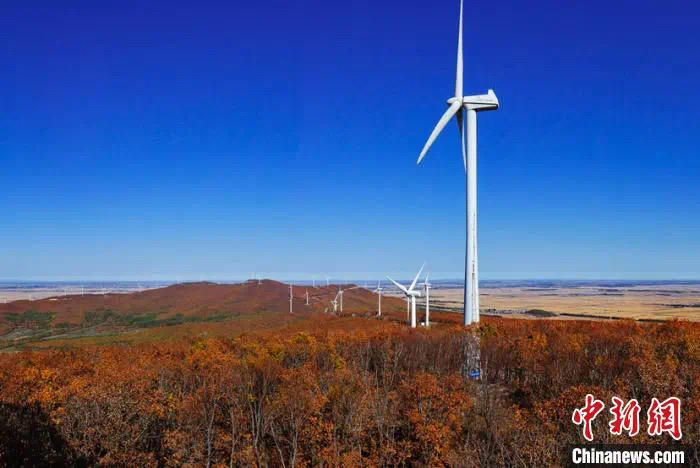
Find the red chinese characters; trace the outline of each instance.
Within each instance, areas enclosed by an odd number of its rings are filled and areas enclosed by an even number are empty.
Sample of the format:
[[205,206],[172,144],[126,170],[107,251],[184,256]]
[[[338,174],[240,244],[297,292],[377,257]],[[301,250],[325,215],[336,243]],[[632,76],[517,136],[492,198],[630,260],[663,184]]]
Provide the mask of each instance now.
[[572,415],[572,422],[577,425],[583,424],[583,435],[586,440],[591,441],[593,440],[592,429],[592,423],[598,414],[603,410],[605,406],[603,402],[594,398],[592,394],[587,394],[585,398],[585,407],[575,409]]
[[[654,397],[647,411],[647,421],[648,427],[647,431],[650,436],[656,436],[667,433],[676,440],[680,440],[682,436],[681,425],[681,403],[679,398],[671,397],[661,402]],[[631,437],[638,435],[640,428],[639,418],[641,410],[639,402],[633,398],[626,403],[621,398],[613,396],[612,401],[612,406],[609,410],[613,417],[608,424],[610,433],[614,435],[621,435],[624,431]],[[572,415],[572,422],[577,425],[583,425],[583,437],[589,441],[593,441],[592,424],[596,417],[605,407],[604,403],[587,393],[584,407],[575,409]]]
[[656,398],[653,398],[650,406],[647,412],[648,434],[652,436],[656,435],[660,435],[665,432],[669,433],[676,441],[682,438],[680,409],[681,403],[679,398],[675,397],[671,397],[661,402]]
[[627,404],[623,405],[623,400],[617,397],[612,398],[613,405],[609,411],[613,416],[613,420],[609,422],[610,433],[616,435],[621,435],[623,430],[627,431],[629,436],[636,436],[639,432],[639,421],[640,405],[636,399],[629,400]]

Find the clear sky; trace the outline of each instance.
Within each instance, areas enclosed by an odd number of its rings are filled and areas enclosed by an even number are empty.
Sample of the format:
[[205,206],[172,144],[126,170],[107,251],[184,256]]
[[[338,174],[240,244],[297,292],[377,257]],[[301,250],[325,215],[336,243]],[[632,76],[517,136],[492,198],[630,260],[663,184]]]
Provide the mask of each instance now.
[[[310,275],[353,278],[396,274],[407,278],[426,260],[435,277],[462,277],[464,268],[465,186],[456,125],[449,125],[419,168],[414,161],[453,92],[459,1],[172,1],[67,1],[8,2],[0,15],[0,279],[236,279],[257,272],[283,279]],[[494,86],[502,109],[479,116],[479,260],[483,278],[700,278],[700,7],[697,1],[552,1],[510,2],[478,0],[465,2],[465,93],[481,93]]]

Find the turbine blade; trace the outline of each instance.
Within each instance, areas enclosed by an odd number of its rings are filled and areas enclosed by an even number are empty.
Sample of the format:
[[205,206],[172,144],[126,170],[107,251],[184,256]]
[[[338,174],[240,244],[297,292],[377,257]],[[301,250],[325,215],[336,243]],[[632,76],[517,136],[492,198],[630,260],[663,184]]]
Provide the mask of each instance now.
[[412,291],[414,288],[420,275],[422,272],[425,266],[425,262],[421,267],[410,286],[409,291]]
[[417,161],[417,164],[420,164],[425,155],[437,137],[447,123],[452,117],[462,106],[462,100],[458,101],[455,101],[446,111],[440,119],[432,132],[423,148]]
[[458,126],[460,134],[461,147],[462,151],[464,169],[466,174],[467,167],[466,164],[466,154],[464,128],[463,110],[460,108],[456,115],[457,119]]
[[427,284],[429,279],[429,271],[426,275],[426,277],[424,281],[424,284]]
[[408,290],[402,285],[395,281],[391,278],[387,276],[387,280],[388,279],[393,283],[402,291],[406,294],[408,294]]
[[459,25],[458,42],[457,65],[456,75],[455,96],[461,98],[463,95],[463,43],[462,39],[463,33],[463,26],[462,22],[463,16],[463,2],[464,1],[460,0],[460,10]]

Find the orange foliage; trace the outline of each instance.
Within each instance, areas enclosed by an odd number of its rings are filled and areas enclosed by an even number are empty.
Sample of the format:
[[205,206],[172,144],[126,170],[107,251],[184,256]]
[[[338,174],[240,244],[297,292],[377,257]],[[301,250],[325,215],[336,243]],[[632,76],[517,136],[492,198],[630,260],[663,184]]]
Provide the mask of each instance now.
[[[583,442],[579,429],[571,423],[571,414],[589,392],[608,404],[612,395],[636,399],[646,408],[652,397],[678,396],[682,401],[684,443],[700,445],[700,325],[680,322],[641,325],[633,322],[551,321],[488,319],[473,329],[443,326],[428,330],[410,330],[394,324],[356,319],[338,319],[339,326],[316,326],[312,332],[295,330],[231,337],[197,337],[130,346],[89,346],[68,350],[50,350],[0,355],[0,464],[126,465],[153,466],[379,466],[407,464],[419,466],[548,466],[565,464],[566,444]],[[669,442],[666,438],[610,436],[603,416],[594,424],[594,435],[599,442]],[[476,337],[480,338],[483,381],[467,380],[465,358]]]

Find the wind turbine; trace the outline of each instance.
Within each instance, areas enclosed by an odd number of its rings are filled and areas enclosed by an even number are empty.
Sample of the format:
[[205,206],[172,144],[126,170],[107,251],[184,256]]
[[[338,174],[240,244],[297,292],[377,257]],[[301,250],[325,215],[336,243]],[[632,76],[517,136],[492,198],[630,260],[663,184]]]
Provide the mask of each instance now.
[[308,290],[305,291],[306,299],[306,304],[308,307],[309,303],[309,297]]
[[[464,320],[465,325],[479,321],[478,257],[477,252],[477,185],[477,145],[476,112],[494,110],[499,109],[499,102],[493,90],[489,89],[486,94],[463,96],[463,58],[462,45],[463,1],[460,0],[460,8],[455,95],[446,101],[449,107],[440,119],[430,135],[419,156],[416,164],[420,164],[429,149],[437,137],[454,115],[460,132],[463,162],[466,174],[466,205],[467,227],[465,263]],[[465,149],[464,124],[464,116],[465,110],[467,136]]]
[[376,290],[375,288],[375,291],[378,295],[378,312],[377,316],[381,317],[381,299],[383,287],[382,289],[381,285],[379,280],[378,283]]
[[416,328],[416,297],[420,297],[421,293],[414,289],[421,273],[425,265],[424,263],[423,265],[415,277],[413,281],[408,289],[391,278],[387,276],[387,278],[393,283],[405,294],[411,305],[411,313],[410,322],[412,328]]
[[429,273],[427,273],[423,284],[425,295],[426,302],[425,303],[425,326],[427,327],[430,325],[429,320],[429,292],[431,285],[428,280],[429,276]]
[[289,287],[290,296],[289,298],[290,312],[288,313],[293,314],[293,302],[292,304],[293,295],[292,284],[290,284]]

